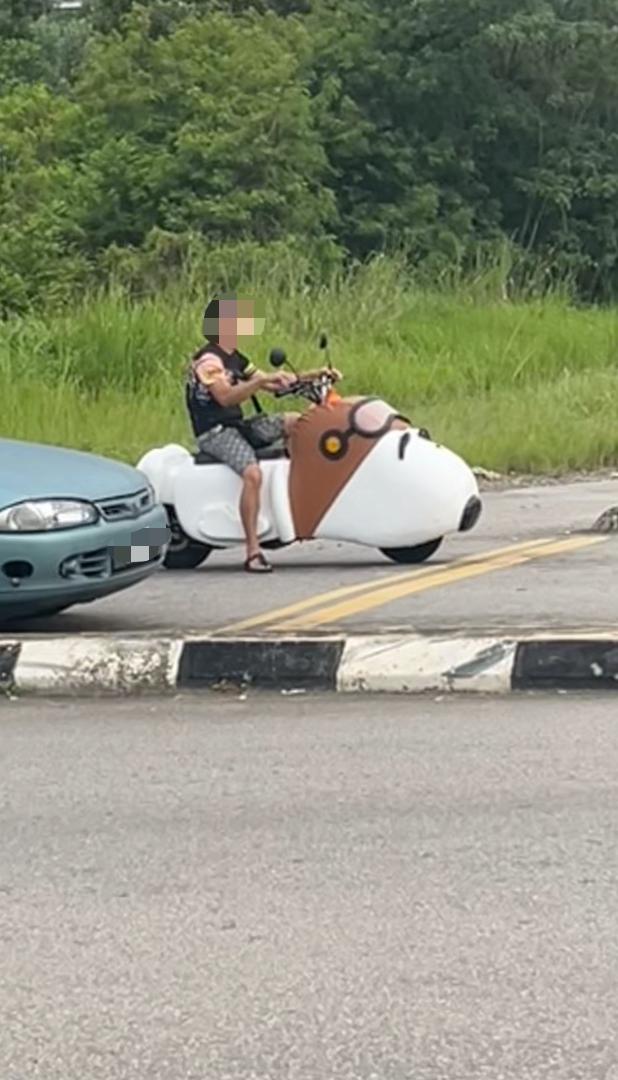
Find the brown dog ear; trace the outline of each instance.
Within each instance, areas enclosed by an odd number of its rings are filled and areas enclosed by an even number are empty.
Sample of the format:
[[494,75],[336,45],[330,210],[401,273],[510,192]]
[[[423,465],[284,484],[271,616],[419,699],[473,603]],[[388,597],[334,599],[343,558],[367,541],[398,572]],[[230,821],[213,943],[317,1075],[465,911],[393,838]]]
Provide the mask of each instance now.
[[[291,462],[289,484],[290,505],[297,539],[312,539],[320,523],[352,476],[376,445],[376,440],[349,434],[351,408],[361,399],[347,399],[327,408],[311,409],[302,415],[294,426],[290,443]],[[407,426],[396,421],[394,427]]]

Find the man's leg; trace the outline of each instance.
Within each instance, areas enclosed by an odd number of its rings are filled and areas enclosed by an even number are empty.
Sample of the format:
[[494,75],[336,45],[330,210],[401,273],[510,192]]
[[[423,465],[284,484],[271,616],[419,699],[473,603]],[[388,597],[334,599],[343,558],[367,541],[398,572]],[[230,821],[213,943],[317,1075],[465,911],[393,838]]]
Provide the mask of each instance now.
[[236,428],[226,428],[221,431],[215,432],[200,439],[200,445],[222,463],[231,468],[241,478],[242,486],[239,508],[241,521],[245,535],[247,555],[245,565],[246,569],[256,572],[266,572],[272,569],[260,550],[258,535],[258,525],[262,475],[253,447]]
[[[257,530],[262,481],[262,472],[259,465],[255,464],[247,467],[243,473],[243,487],[240,506],[241,517],[247,540],[247,554],[246,569],[255,572],[266,572],[272,569],[260,549]],[[283,438],[287,442],[295,424],[300,416],[297,412],[270,416],[261,416],[254,418],[246,423],[244,430],[249,442],[255,447],[267,446]]]
[[242,480],[243,484],[240,501],[240,515],[246,539],[247,563],[247,569],[266,569],[265,560],[261,557],[261,553],[258,536],[258,521],[262,481],[262,473],[258,463],[247,466],[242,474]]
[[261,415],[245,421],[240,431],[234,432],[251,451],[254,459],[242,458],[242,472],[238,467],[240,460],[240,446],[236,456],[236,471],[241,474],[243,485],[240,503],[240,514],[246,538],[247,552],[246,569],[255,572],[269,572],[272,568],[260,549],[257,530],[262,482],[262,471],[255,458],[254,449],[267,446],[281,439],[287,440],[300,414],[290,414]]

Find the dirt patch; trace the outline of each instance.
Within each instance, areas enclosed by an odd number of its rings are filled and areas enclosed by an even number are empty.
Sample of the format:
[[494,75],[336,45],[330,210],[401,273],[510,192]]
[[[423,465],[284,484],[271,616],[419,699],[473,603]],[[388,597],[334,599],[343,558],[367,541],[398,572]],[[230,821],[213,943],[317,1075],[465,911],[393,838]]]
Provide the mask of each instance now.
[[571,484],[596,482],[613,480],[617,482],[618,491],[618,471],[613,468],[605,470],[564,472],[557,474],[520,474],[516,473],[498,474],[483,469],[475,470],[480,490],[485,491],[499,491],[537,487],[544,487]]

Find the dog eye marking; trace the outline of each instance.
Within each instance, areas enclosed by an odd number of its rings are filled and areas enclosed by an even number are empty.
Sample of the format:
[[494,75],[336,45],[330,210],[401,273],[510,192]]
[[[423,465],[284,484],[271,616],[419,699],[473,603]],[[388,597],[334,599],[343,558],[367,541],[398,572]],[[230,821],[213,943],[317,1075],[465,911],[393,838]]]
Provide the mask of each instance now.
[[409,432],[404,432],[399,442],[398,455],[399,460],[403,461],[411,437]]

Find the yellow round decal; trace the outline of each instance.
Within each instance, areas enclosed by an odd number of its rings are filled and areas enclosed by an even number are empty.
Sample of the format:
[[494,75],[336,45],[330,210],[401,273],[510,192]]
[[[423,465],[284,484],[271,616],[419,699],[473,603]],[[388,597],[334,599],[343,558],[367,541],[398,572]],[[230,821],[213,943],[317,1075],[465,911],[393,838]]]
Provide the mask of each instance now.
[[342,446],[341,439],[337,436],[334,435],[327,438],[325,442],[325,450],[330,455],[338,454],[341,450]]

